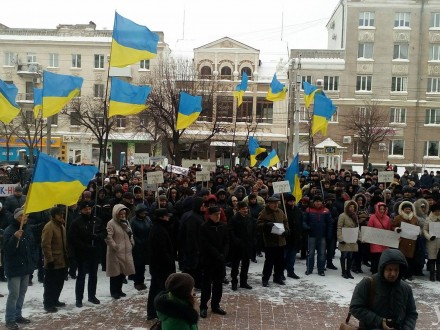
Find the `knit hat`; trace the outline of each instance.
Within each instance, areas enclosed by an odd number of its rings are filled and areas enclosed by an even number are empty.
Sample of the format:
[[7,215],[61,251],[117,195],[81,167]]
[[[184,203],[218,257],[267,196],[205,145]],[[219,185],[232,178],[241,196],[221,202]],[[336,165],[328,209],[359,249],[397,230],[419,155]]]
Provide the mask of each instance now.
[[20,208],[15,209],[14,213],[13,217],[14,215],[14,219],[18,219],[18,217],[22,215],[24,212],[24,208],[22,207]]
[[172,273],[167,279],[165,283],[165,287],[167,291],[171,292],[175,297],[183,299],[187,299],[191,295],[195,282],[192,276],[186,273]]

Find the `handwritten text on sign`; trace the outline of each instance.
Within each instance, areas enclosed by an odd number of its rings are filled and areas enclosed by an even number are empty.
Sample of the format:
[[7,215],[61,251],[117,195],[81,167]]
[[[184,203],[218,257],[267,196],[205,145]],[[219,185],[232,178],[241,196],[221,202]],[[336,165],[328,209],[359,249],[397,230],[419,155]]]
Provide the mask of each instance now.
[[163,172],[161,171],[156,171],[152,172],[147,172],[147,180],[148,184],[159,184],[164,182]]
[[196,181],[206,182],[210,180],[210,172],[204,171],[198,171],[200,172],[196,172]]
[[277,181],[272,183],[273,187],[274,193],[278,193],[291,192],[290,187],[289,181]]

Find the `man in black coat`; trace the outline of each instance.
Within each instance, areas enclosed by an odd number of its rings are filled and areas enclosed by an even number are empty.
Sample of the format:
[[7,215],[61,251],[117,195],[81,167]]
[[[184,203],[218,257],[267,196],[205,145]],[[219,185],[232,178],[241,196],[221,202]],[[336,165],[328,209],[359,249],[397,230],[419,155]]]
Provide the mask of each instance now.
[[154,220],[150,232],[148,240],[148,246],[150,253],[149,269],[151,277],[151,281],[147,305],[147,319],[151,320],[158,317],[154,306],[154,299],[158,293],[165,290],[165,282],[169,275],[176,272],[175,261],[175,253],[173,241],[173,232],[172,223],[170,223],[170,215],[167,209],[163,208],[159,208],[154,211]]
[[72,249],[72,253],[77,263],[78,271],[75,288],[76,302],[76,307],[81,308],[84,293],[85,281],[85,277],[87,273],[89,274],[88,281],[88,300],[94,304],[99,304],[100,302],[96,297],[97,275],[99,260],[99,250],[103,240],[106,236],[106,229],[104,228],[100,219],[92,215],[92,210],[93,202],[83,201],[79,203],[80,215],[73,221],[70,227],[68,235],[68,241]]
[[249,214],[249,210],[246,202],[240,201],[237,205],[238,212],[231,219],[228,224],[231,253],[232,258],[231,277],[232,290],[237,290],[238,284],[237,277],[239,273],[239,266],[241,261],[240,282],[240,288],[251,289],[253,288],[247,283],[250,260],[252,255],[254,239],[256,230],[256,225],[253,221],[252,217]]
[[286,210],[289,227],[290,230],[288,236],[286,236],[285,259],[285,265],[288,277],[296,279],[299,279],[299,276],[295,274],[294,269],[295,262],[297,254],[301,248],[302,239],[303,215],[301,210],[296,204],[296,197],[289,193],[285,195]]
[[[222,295],[222,286],[225,275],[225,257],[228,252],[228,233],[226,225],[220,221],[220,208],[216,206],[211,206],[208,210],[208,219],[200,228],[200,242],[201,262],[203,271],[202,288],[200,302],[200,315],[203,319],[207,317],[207,302],[211,299],[211,309],[213,313],[224,315],[227,313],[220,307],[220,303]],[[211,297],[211,291],[212,293],[212,300]]]

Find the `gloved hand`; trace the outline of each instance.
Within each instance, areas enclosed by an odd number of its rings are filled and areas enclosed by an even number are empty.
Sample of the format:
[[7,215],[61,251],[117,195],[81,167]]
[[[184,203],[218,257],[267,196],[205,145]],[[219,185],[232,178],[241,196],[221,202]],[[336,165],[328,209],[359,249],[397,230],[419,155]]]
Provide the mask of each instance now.
[[401,231],[401,228],[396,228],[396,232],[399,233],[401,233],[402,229]]
[[436,238],[436,236],[431,236],[430,239],[430,241],[434,241]]
[[54,269],[54,262],[50,262],[49,263],[48,262],[46,266],[47,268],[48,269]]
[[267,222],[266,224],[265,222],[265,226],[267,229],[271,229],[274,225],[275,224],[271,222]]
[[347,242],[343,241],[338,242],[343,245],[346,244],[346,243]]

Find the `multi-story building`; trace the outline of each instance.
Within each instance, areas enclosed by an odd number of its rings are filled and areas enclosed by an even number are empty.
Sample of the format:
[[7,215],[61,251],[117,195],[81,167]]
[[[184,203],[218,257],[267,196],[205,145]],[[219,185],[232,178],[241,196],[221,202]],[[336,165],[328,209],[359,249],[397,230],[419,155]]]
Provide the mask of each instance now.
[[[337,6],[327,24],[328,36],[328,50],[296,49],[291,50],[291,58],[298,60],[301,56],[301,68],[297,72],[303,80],[319,85],[334,102],[338,111],[329,123],[328,137],[315,135],[316,153],[316,165],[335,168],[348,167],[362,168],[362,158],[358,134],[346,129],[348,122],[361,119],[372,106],[379,108],[386,113],[382,127],[386,128],[388,134],[383,140],[373,145],[370,156],[370,161],[375,167],[389,162],[403,169],[423,168],[430,169],[440,169],[440,0],[402,0],[398,1],[378,0],[341,0]],[[300,152],[303,160],[307,161],[307,116],[301,97],[300,112],[302,143]]]

